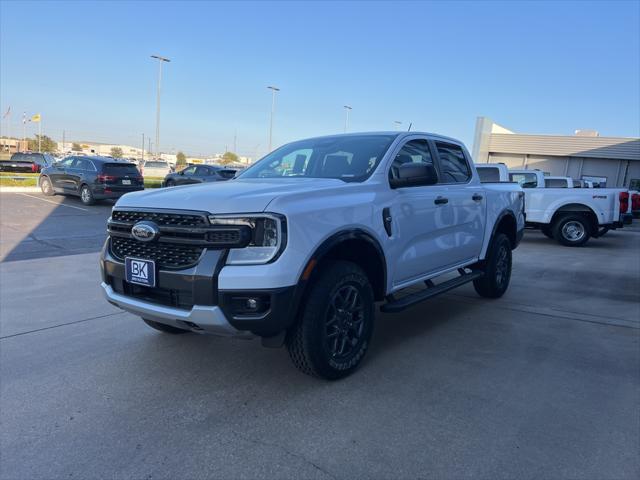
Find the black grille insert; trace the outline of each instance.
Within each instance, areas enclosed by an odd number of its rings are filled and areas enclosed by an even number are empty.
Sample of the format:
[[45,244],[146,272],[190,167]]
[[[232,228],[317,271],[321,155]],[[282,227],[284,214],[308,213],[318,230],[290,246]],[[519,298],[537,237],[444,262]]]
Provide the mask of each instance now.
[[142,259],[154,260],[158,267],[169,268],[185,268],[196,265],[205,247],[172,243],[143,242],[133,239],[113,236],[110,241],[111,245],[111,254],[123,262],[126,257],[132,257]]
[[133,224],[143,220],[152,221],[160,226],[189,227],[203,227],[208,225],[208,221],[205,215],[201,214],[161,212],[131,211],[124,210],[114,210],[111,216],[114,221],[125,222]]

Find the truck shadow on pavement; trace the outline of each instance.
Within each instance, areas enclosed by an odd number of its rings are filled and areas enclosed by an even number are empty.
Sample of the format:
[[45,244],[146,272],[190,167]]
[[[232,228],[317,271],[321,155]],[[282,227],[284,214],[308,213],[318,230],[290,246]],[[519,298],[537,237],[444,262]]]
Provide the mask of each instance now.
[[0,197],[0,217],[2,221],[0,247],[0,261],[5,262],[98,252],[106,240],[106,222],[114,202],[99,202],[91,206],[85,206],[77,198],[60,196],[49,197],[36,193],[2,193]]

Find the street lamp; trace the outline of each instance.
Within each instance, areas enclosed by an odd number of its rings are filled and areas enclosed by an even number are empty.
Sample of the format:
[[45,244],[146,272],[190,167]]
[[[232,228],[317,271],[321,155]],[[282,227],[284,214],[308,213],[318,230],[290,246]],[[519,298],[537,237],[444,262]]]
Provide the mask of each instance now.
[[344,132],[346,133],[348,129],[349,118],[349,114],[352,109],[352,107],[348,105],[344,105],[344,108],[346,112],[345,123],[344,128]]
[[400,130],[400,125],[402,125],[402,122],[397,120],[395,121],[394,122],[395,128],[398,130]]
[[160,104],[161,88],[162,70],[162,66],[164,62],[170,62],[170,59],[161,56],[155,55],[151,55],[151,58],[158,60],[159,66],[158,76],[157,93],[157,101],[156,124],[156,137],[155,141],[156,153],[156,158],[159,158],[160,134]]
[[276,92],[280,91],[281,90],[277,87],[273,86],[267,86],[268,89],[272,90],[272,103],[270,121],[269,137],[268,152],[272,152],[272,140],[273,124],[273,120],[275,108],[275,100]]

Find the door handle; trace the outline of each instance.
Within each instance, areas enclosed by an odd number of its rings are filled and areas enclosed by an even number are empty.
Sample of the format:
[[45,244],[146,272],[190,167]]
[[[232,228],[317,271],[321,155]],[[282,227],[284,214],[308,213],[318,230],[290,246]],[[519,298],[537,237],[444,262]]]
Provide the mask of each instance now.
[[449,200],[448,199],[448,198],[438,196],[434,201],[434,202],[436,205],[447,204]]
[[473,195],[472,198],[475,201],[481,201],[483,198],[483,196],[477,193]]

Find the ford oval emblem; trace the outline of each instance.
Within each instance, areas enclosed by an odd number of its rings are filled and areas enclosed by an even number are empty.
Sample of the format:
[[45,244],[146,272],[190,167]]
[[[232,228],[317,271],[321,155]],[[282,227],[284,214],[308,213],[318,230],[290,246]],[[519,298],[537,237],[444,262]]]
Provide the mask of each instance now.
[[156,239],[159,234],[159,230],[156,224],[152,222],[143,221],[135,224],[132,228],[131,233],[134,238],[139,241],[148,242]]

